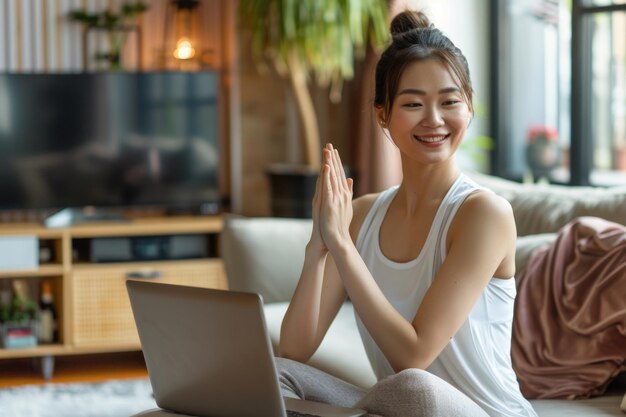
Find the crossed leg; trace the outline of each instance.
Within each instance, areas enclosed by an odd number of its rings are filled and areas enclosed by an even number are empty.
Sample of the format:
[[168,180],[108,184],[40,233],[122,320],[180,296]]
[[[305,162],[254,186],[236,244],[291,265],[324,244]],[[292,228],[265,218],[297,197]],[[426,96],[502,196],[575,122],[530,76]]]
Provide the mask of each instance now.
[[426,371],[419,369],[408,369],[381,380],[371,388],[355,406],[366,410],[371,414],[389,417],[425,416],[432,417],[488,417],[487,413],[468,397],[460,391],[442,379]]
[[423,416],[434,417],[488,417],[480,407],[464,394],[436,376],[420,369],[408,369],[381,380],[369,390],[362,389],[308,365],[282,358],[276,358],[276,362],[282,394],[289,397],[317,401],[340,406],[361,408],[368,411],[368,416],[401,417]]

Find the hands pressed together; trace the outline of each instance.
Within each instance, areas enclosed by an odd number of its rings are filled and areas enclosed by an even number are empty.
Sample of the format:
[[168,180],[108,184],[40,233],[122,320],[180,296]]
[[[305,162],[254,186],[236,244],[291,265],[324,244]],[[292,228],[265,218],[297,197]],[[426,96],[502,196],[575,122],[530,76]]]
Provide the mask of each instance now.
[[349,228],[353,213],[352,205],[353,189],[353,180],[346,177],[338,151],[329,143],[323,149],[323,162],[320,174],[317,181],[312,210],[313,224],[313,231],[311,242],[317,246],[321,252],[331,251],[331,253],[339,249],[343,245],[351,242]]

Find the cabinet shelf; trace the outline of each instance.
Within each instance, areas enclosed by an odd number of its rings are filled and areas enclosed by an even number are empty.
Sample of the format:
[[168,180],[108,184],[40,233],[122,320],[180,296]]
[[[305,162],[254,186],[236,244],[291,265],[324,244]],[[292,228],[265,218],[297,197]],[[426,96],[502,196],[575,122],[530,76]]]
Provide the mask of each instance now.
[[220,231],[222,227],[222,220],[219,216],[196,217],[183,216],[168,218],[166,222],[161,218],[154,218],[138,219],[128,223],[105,223],[83,224],[73,226],[68,229],[73,238],[107,237],[118,236],[131,236],[171,234],[187,234],[216,233]]
[[0,272],[0,279],[5,278],[34,278],[41,277],[58,276],[63,274],[64,272],[63,266],[54,264],[55,265],[43,265],[36,269],[32,270],[1,271]]
[[[53,356],[131,351],[141,349],[125,285],[127,279],[147,279],[152,281],[224,289],[228,287],[222,261],[218,256],[218,241],[223,219],[219,216],[182,217],[143,218],[121,223],[82,224],[58,229],[48,229],[40,225],[27,224],[13,225],[0,225],[0,235],[34,235],[40,240],[40,251],[43,246],[49,249],[51,263],[42,264],[37,269],[27,270],[0,271],[0,280],[53,277],[54,299],[58,316],[58,335],[61,343],[22,349],[0,349],[0,359],[40,357],[49,359]],[[194,259],[182,259],[100,263],[90,261],[91,257],[80,252],[84,247],[89,248],[91,239],[114,237],[173,236],[178,235],[204,235],[209,248]]]
[[66,354],[71,350],[66,346],[62,344],[51,344],[49,345],[40,345],[31,348],[13,349],[6,349],[0,348],[0,359],[9,358],[24,358],[29,357],[52,356]]
[[141,349],[139,342],[135,343],[122,343],[109,345],[104,347],[96,345],[90,346],[79,346],[79,347],[61,344],[40,345],[31,348],[15,349],[8,349],[0,348],[0,359],[12,359],[33,357],[73,355],[86,354],[110,353],[132,351]]

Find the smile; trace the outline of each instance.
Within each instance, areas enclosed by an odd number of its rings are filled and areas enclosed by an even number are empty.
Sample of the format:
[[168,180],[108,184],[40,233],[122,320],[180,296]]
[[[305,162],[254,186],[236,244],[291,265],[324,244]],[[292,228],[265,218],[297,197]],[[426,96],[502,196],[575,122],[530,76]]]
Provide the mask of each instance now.
[[446,139],[447,139],[449,135],[431,136],[418,136],[414,135],[413,137],[417,140],[421,142],[428,143],[433,143],[442,142]]

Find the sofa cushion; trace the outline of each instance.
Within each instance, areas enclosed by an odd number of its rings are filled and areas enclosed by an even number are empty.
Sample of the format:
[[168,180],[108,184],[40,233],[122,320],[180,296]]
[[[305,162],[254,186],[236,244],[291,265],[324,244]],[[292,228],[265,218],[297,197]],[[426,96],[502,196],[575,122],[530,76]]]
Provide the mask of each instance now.
[[260,294],[266,303],[290,300],[297,284],[304,260],[304,251],[312,230],[312,221],[308,219],[262,218],[251,218],[227,216],[220,238],[220,254],[223,261],[229,284],[229,289],[239,291],[254,292]]
[[510,202],[515,216],[517,231],[519,236],[551,232],[555,232],[574,218],[582,216],[595,216],[626,225],[626,186],[620,186],[608,188],[573,186],[565,186],[542,184],[522,184],[496,177],[477,173],[473,173],[469,176],[482,186],[490,189]]
[[541,417],[579,417],[623,416],[624,415],[620,410],[620,404],[621,396],[616,394],[587,399],[577,400],[542,399],[530,401],[538,416]]
[[[376,377],[370,365],[357,328],[353,307],[350,302],[346,302],[341,308],[337,316],[333,322],[320,346],[308,363],[315,367],[344,380],[366,389],[376,383]],[[271,339],[276,353],[280,334],[280,328],[288,303],[269,303],[264,306],[266,320]]]

